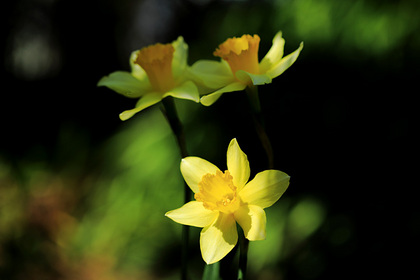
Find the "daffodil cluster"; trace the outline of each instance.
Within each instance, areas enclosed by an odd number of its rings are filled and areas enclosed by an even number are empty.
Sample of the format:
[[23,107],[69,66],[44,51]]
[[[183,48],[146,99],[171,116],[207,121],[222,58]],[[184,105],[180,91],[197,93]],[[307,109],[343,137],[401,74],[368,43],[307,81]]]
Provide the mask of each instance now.
[[[258,56],[260,37],[256,35],[244,35],[238,38],[229,38],[212,53],[221,61],[199,60],[191,66],[187,65],[188,46],[181,37],[169,44],[155,44],[133,52],[130,57],[131,72],[116,71],[98,81],[98,86],[105,86],[126,97],[139,99],[134,107],[119,114],[122,120],[127,120],[137,113],[161,101],[168,96],[193,101],[208,106],[213,104],[224,93],[242,90],[260,85],[271,83],[273,78],[278,77],[296,61],[303,47],[303,43],[292,53],[283,58],[283,53],[285,41],[282,37],[282,33],[278,32],[274,37],[272,47],[260,62]],[[253,241],[266,239],[266,215],[264,209],[272,205],[282,196],[289,184],[289,177],[286,173],[276,170],[268,170],[257,173],[250,181],[250,166],[246,155],[241,149],[235,138],[230,142],[227,152],[227,169],[223,171],[213,164],[199,157],[184,157],[181,162],[180,170],[186,183],[194,194],[194,200],[177,209],[167,212],[166,216],[180,224],[203,228],[200,237],[200,246],[203,259],[208,264],[215,263],[227,255],[238,242],[237,223],[242,228],[246,239]]]
[[[114,72],[98,81],[98,86],[105,86],[129,98],[139,98],[135,107],[120,114],[121,120],[126,120],[144,109],[157,103],[167,96],[199,102],[206,106],[211,105],[224,93],[244,90],[247,87],[271,83],[273,78],[278,77],[294,63],[302,50],[303,42],[295,52],[283,57],[283,53],[285,41],[282,37],[282,33],[278,31],[273,40],[273,45],[261,61],[258,60],[258,52],[260,39],[258,35],[244,35],[239,38],[229,38],[214,51],[214,55],[221,58],[221,61],[201,60],[197,61],[191,66],[187,66],[188,47],[182,36],[170,44],[155,44],[133,52],[130,57],[131,72],[121,71]],[[200,97],[198,87],[205,88],[205,94]]]

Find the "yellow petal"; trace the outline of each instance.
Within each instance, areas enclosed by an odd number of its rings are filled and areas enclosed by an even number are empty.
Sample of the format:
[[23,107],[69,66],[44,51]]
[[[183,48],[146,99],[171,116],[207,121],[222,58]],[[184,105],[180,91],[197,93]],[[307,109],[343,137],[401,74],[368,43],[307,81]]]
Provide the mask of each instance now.
[[162,100],[162,94],[157,92],[152,92],[144,95],[137,103],[135,108],[130,110],[123,111],[120,115],[120,119],[124,121],[130,118],[135,114],[146,108],[151,106],[157,103]]
[[233,178],[233,182],[239,192],[243,188],[248,181],[250,174],[250,169],[249,162],[246,155],[240,148],[238,143],[236,139],[232,139],[229,145],[227,152],[227,166],[229,171]]
[[182,159],[180,167],[181,172],[183,177],[185,181],[194,193],[199,192],[198,184],[202,179],[204,175],[209,174],[215,174],[218,170],[220,171],[218,167],[211,163],[206,160],[202,159],[198,157],[187,157]]
[[265,211],[261,207],[254,205],[243,205],[239,210],[235,212],[234,216],[236,220],[242,228],[244,232],[246,238],[251,241],[260,240],[264,240],[266,236],[266,218]]
[[187,81],[182,84],[176,87],[164,94],[164,97],[169,96],[174,96],[172,97],[183,99],[190,100],[194,101],[198,103],[200,99],[198,90],[194,83],[191,81]]
[[203,96],[200,101],[203,105],[208,106],[212,105],[223,93],[236,91],[240,91],[246,88],[246,84],[244,84],[240,82],[234,82],[210,94]]
[[184,70],[185,70],[187,65],[188,51],[188,46],[184,41],[183,37],[179,36],[176,41],[175,41],[171,43],[175,50],[173,55],[172,68],[172,72],[175,79],[181,78],[179,77],[183,75]]
[[270,206],[276,202],[286,190],[289,184],[290,177],[285,173],[277,170],[267,170],[257,174],[253,180],[252,180],[240,191],[239,195],[243,202],[252,205],[256,205],[262,208],[265,208]]
[[198,227],[204,227],[212,224],[218,215],[218,211],[212,211],[205,208],[204,207],[202,202],[192,201],[179,208],[168,212],[165,215],[174,221],[181,224]]
[[269,75],[265,74],[252,74],[248,72],[241,70],[240,70],[236,72],[236,76],[238,79],[239,80],[244,83],[247,84],[259,85],[268,84],[272,82],[272,78]]
[[260,63],[260,73],[264,73],[274,65],[278,64],[283,56],[284,50],[285,41],[282,37],[282,32],[280,31],[274,37],[272,46]]
[[147,79],[140,80],[134,77],[131,73],[122,71],[116,71],[104,77],[98,82],[97,86],[105,86],[113,90],[118,93],[130,98],[137,98],[141,96],[146,92],[151,90],[150,84]]
[[266,74],[270,76],[272,78],[274,78],[280,75],[286,70],[295,62],[304,46],[303,42],[302,42],[297,50],[280,60],[280,62],[274,65],[269,69],[267,70]]
[[212,89],[216,89],[221,88],[235,81],[235,79],[230,69],[228,64],[222,60],[221,62],[208,60],[199,60],[192,65],[189,70],[192,75],[197,82],[201,83],[207,87]]
[[225,214],[220,212],[219,216],[214,223],[209,226],[205,227],[201,232],[200,239],[200,245],[202,256],[204,260],[207,264],[211,264],[219,261],[229,253],[233,249],[237,242],[238,238],[235,220],[231,214]]

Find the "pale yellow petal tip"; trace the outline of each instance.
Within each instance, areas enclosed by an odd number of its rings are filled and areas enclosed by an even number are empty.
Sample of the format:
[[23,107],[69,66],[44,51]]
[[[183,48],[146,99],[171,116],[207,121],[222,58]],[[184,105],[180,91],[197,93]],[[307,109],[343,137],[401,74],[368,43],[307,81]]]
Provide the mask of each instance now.
[[181,159],[181,165],[187,164],[188,163],[188,159],[192,157],[190,156],[188,156]]
[[264,237],[257,237],[253,239],[254,238],[250,238],[246,237],[246,239],[248,239],[250,241],[262,241],[266,240],[266,236],[262,236]]
[[182,170],[184,166],[188,164],[188,158],[191,158],[189,157],[184,157],[186,158],[182,158],[180,164],[180,168],[182,174]]
[[203,255],[203,259],[207,265],[210,265],[215,263],[219,261],[221,261],[216,259],[217,260],[208,260],[204,259],[204,257]]
[[234,138],[230,141],[229,145],[228,150],[229,148],[229,147],[233,147],[234,146],[239,147],[239,146],[238,142],[236,138]]
[[167,211],[164,215],[166,217],[174,221],[175,221],[173,215],[173,214],[175,210],[169,210],[171,211]]
[[213,264],[223,259],[230,251],[223,255],[218,254],[218,256],[214,251],[213,254],[207,254],[201,250],[202,257],[204,261],[207,265]]
[[184,39],[183,36],[180,36],[176,39],[178,40],[176,40],[171,44],[175,44],[173,43],[178,44],[184,43]]
[[204,96],[200,98],[200,103],[205,106],[210,106],[217,100],[211,99],[213,98],[208,98],[205,96]]
[[273,41],[275,41],[277,39],[281,39],[282,37],[282,31],[278,31],[275,35]]
[[135,113],[131,112],[131,110],[126,110],[128,111],[125,111],[121,113],[120,114],[119,116],[122,121],[125,121],[131,118]]
[[214,254],[209,256],[206,256],[203,251],[202,253],[202,257],[204,261],[207,265],[213,264],[222,260],[233,248],[232,246],[232,249],[231,249],[224,254],[222,255],[219,254],[219,255]]
[[266,240],[266,232],[265,230],[261,232],[258,232],[260,233],[253,235],[255,236],[248,236],[248,235],[247,233],[246,239],[248,239],[250,241],[261,241]]

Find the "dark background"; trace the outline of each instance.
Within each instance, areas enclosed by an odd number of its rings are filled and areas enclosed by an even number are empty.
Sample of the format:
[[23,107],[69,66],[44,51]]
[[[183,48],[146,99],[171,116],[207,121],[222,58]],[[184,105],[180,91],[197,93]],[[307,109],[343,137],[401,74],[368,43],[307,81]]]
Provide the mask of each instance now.
[[[91,248],[81,241],[67,244],[78,244],[78,250],[62,249],[57,241],[63,218],[55,218],[42,222],[49,212],[71,217],[68,223],[73,225],[69,240],[79,232],[81,226],[101,202],[101,188],[110,189],[115,176],[123,168],[113,161],[113,156],[119,157],[124,145],[149,132],[135,131],[138,122],[143,129],[159,131],[164,124],[161,119],[156,122],[140,120],[159,113],[156,105],[126,122],[119,121],[118,113],[134,106],[135,101],[95,85],[101,77],[117,70],[129,70],[128,59],[131,51],[156,42],[171,42],[181,35],[189,45],[189,65],[202,58],[211,59],[213,50],[228,37],[255,34],[261,36],[260,59],[267,52],[277,31],[282,30],[286,41],[285,54],[292,52],[304,41],[304,49],[295,64],[271,84],[259,88],[268,133],[273,144],[277,168],[291,175],[292,180],[285,199],[292,207],[309,198],[324,213],[317,228],[289,254],[257,271],[249,269],[257,279],[347,279],[364,276],[374,278],[393,275],[401,279],[411,274],[415,267],[420,225],[416,194],[416,181],[410,179],[417,163],[414,147],[415,113],[417,106],[420,48],[420,4],[417,0],[393,1],[360,0],[356,1],[311,0],[288,1],[168,1],[132,0],[114,1],[17,0],[4,2],[1,11],[1,77],[2,85],[0,121],[0,221],[0,279],[7,279],[63,279],[119,279],[120,272],[131,271],[133,279],[176,279],[176,268],[170,266],[164,274],[159,267],[168,265],[169,261],[162,258],[151,264],[143,265],[140,272],[135,269],[136,258],[127,258],[132,265],[128,271],[120,254],[114,253],[112,262],[94,260],[83,265],[74,260]],[[251,123],[244,94],[237,92],[226,94],[210,108],[184,101],[177,102],[185,125],[190,154],[206,158],[224,169],[226,146],[235,136],[250,160],[253,174],[265,169],[265,157]],[[52,261],[58,254],[76,276],[70,276]],[[133,244],[142,237],[133,229],[125,238]],[[124,141],[111,140],[125,131],[131,131]],[[165,139],[176,149],[173,138],[165,127]],[[162,137],[152,135],[144,141],[148,143],[160,142]],[[162,250],[170,255],[179,244]],[[125,201],[131,197],[120,197],[118,191],[111,196]],[[59,176],[61,186],[50,184]],[[153,154],[139,154],[149,161]],[[174,206],[182,205],[180,199]]]

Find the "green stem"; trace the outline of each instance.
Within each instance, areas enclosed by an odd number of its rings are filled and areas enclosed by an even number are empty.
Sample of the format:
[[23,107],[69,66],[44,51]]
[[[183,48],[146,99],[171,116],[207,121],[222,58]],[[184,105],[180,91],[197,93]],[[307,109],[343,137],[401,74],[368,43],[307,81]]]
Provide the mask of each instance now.
[[[169,96],[162,100],[163,107],[161,109],[169,124],[176,138],[178,145],[180,149],[180,154],[183,159],[188,156],[186,145],[185,136],[183,126],[178,116],[175,104],[173,97]],[[189,226],[182,226],[182,256],[181,260],[182,264],[181,277],[182,280],[188,280],[187,273],[188,254],[189,234]],[[191,190],[185,182],[184,184],[184,203],[188,203],[191,199]]]
[[268,165],[269,169],[274,169],[274,156],[272,148],[271,143],[265,129],[265,125],[263,116],[261,110],[260,102],[258,94],[258,90],[257,86],[248,86],[246,89],[247,96],[252,110],[252,115],[255,128],[262,145],[266,153],[268,161]]
[[165,98],[161,101],[163,105],[162,111],[168,122],[173,132],[176,137],[177,142],[180,149],[180,153],[182,158],[189,156],[187,151],[185,137],[183,126],[178,116],[174,100],[174,98],[170,96]]
[[244,233],[242,229],[239,229],[239,263],[238,280],[245,280],[246,278],[247,270],[248,252],[249,244],[249,240],[245,238],[245,237]]

